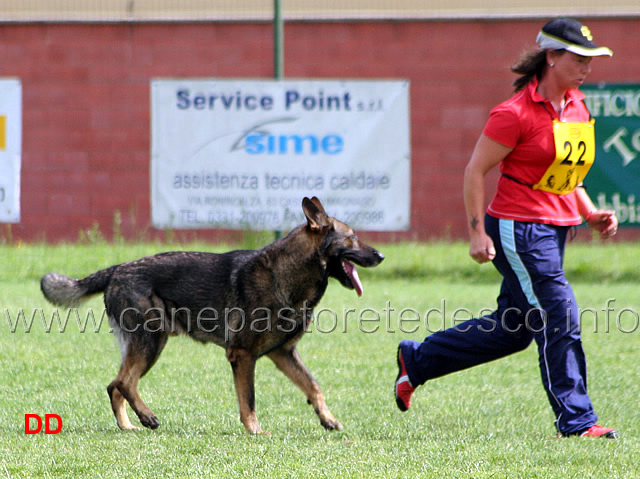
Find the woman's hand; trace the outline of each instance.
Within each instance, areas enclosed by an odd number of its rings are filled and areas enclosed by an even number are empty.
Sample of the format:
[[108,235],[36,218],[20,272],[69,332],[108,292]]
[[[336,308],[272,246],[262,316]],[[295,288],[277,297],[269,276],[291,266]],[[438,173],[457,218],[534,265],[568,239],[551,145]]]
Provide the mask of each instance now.
[[585,220],[588,226],[600,232],[601,239],[607,239],[612,237],[617,233],[618,225],[618,220],[614,211],[606,210],[593,210],[585,216]]
[[476,234],[471,236],[469,254],[475,261],[481,264],[491,261],[495,258],[496,252],[492,239],[487,234]]

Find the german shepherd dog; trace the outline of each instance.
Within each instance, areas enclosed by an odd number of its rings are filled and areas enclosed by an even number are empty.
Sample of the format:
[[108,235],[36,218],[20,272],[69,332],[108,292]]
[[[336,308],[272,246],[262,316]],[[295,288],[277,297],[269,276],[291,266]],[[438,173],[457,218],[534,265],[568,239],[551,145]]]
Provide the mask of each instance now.
[[376,266],[385,258],[381,253],[360,241],[349,226],[327,215],[320,201],[316,197],[301,201],[307,223],[297,227],[286,236],[259,250],[238,250],[220,254],[200,252],[166,252],[107,268],[82,279],[75,279],[56,273],[47,273],[41,280],[41,288],[45,297],[54,305],[73,306],[87,296],[102,292],[110,324],[120,344],[122,355],[120,370],[107,389],[118,426],[123,430],[137,429],[129,420],[126,408],[127,401],[144,426],[155,430],[159,425],[158,419],[140,397],[137,390],[139,379],[147,373],[159,357],[170,335],[185,334],[200,342],[212,342],[225,348],[233,373],[241,421],[249,434],[262,433],[256,414],[254,395],[254,376],[256,359],[266,355],[306,395],[324,428],[341,430],[342,426],[328,409],[321,389],[300,358],[296,346],[312,320],[313,310],[324,294],[330,277],[336,278],[343,286],[362,294],[363,289],[354,264],[366,267]]

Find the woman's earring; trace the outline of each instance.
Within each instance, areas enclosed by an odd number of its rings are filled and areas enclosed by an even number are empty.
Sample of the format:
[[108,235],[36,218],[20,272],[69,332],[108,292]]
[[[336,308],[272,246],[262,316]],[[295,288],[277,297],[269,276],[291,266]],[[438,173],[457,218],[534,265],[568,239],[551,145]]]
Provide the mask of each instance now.
[[549,63],[549,65],[552,69],[554,67],[554,63]]

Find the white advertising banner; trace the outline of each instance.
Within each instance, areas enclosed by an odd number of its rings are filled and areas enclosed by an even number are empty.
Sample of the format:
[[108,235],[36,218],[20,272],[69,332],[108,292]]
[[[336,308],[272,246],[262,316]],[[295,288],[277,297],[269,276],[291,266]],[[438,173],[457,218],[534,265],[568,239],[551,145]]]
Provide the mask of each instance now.
[[153,225],[160,228],[218,228],[268,230],[287,230],[305,221],[301,207],[303,197],[318,196],[329,214],[360,230],[397,231],[410,229],[410,162],[409,81],[274,80],[154,79],[151,88],[152,149],[151,154],[151,200]]
[[21,83],[19,79],[7,78],[0,80],[0,222],[7,223],[16,223],[20,221],[20,182],[22,135],[22,102]]

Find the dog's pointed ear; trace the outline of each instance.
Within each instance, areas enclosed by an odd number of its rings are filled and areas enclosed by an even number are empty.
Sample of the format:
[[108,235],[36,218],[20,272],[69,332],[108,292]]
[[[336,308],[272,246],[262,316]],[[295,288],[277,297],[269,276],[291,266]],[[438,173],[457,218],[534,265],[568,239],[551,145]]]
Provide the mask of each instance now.
[[325,211],[324,207],[323,206],[318,198],[314,196],[314,197],[311,198],[311,200],[321,212],[328,216]]
[[315,197],[311,199],[305,197],[302,202],[302,208],[308,222],[308,226],[313,230],[321,230],[321,229],[329,226],[330,221],[319,200]]

